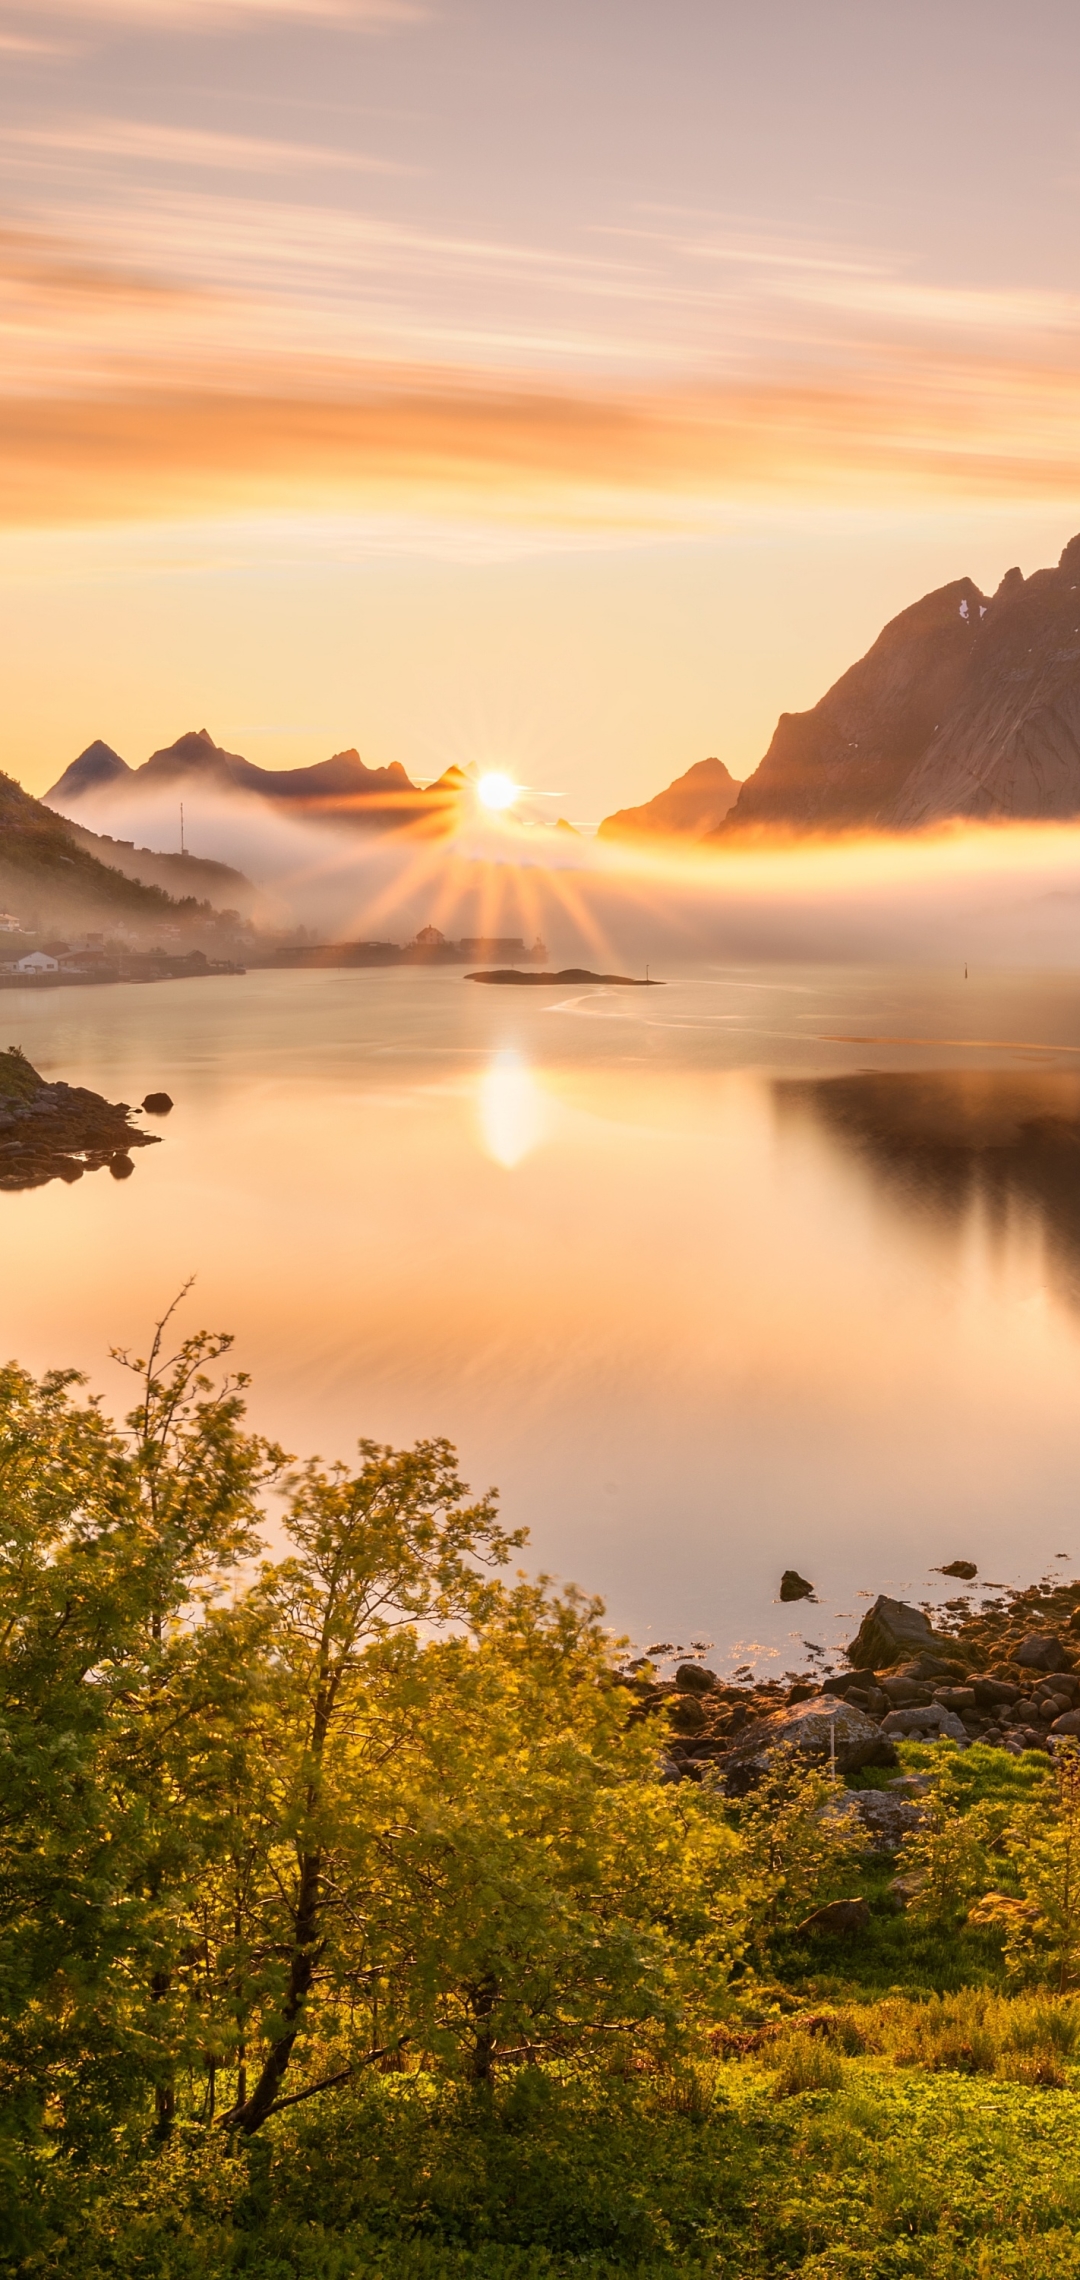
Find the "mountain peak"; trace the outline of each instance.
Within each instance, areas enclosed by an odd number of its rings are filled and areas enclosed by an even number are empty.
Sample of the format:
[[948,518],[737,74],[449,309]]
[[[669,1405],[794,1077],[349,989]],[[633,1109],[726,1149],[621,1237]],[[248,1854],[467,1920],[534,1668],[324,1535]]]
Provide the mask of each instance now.
[[126,762],[103,740],[95,739],[66,769],[56,783],[44,796],[44,804],[62,807],[66,800],[78,798],[89,792],[99,790],[133,773]]
[[655,835],[699,839],[720,826],[737,800],[741,786],[718,757],[712,756],[694,764],[652,800],[639,807],[615,812],[600,824],[597,838],[611,840]]
[[1034,572],[1026,581],[1018,567],[1007,571],[990,601],[968,577],[933,591],[889,622],[867,653],[806,713],[781,716],[769,750],[741,793],[724,835],[752,826],[790,831],[918,828],[948,817],[1061,817],[1080,814],[1080,534],[1067,544],[1056,568]]

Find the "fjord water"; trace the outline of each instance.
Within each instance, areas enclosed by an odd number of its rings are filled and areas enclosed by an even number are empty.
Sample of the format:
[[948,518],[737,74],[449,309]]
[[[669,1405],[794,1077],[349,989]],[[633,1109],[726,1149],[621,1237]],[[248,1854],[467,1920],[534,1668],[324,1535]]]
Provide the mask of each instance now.
[[[75,1363],[118,1411],[129,1393],[108,1346],[145,1351],[149,1327],[191,1273],[198,1278],[181,1320],[235,1331],[255,1421],[300,1454],[349,1455],[359,1435],[399,1443],[432,1433],[452,1438],[474,1489],[499,1484],[506,1521],[531,1529],[530,1561],[598,1592],[635,1643],[715,1641],[714,1662],[794,1669],[850,1631],[867,1591],[934,1599],[950,1591],[931,1567],[964,1555],[991,1581],[1026,1580],[1080,1552],[1080,981],[1073,977],[747,968],[691,971],[657,991],[479,988],[454,971],[286,972],[163,985],[4,993],[0,1024],[43,1071],[133,1102],[164,1087],[177,1105],[127,1182],[96,1175],[0,1199],[0,1351],[37,1369]],[[787,1565],[816,1581],[819,1607],[781,1608],[776,1590]]]

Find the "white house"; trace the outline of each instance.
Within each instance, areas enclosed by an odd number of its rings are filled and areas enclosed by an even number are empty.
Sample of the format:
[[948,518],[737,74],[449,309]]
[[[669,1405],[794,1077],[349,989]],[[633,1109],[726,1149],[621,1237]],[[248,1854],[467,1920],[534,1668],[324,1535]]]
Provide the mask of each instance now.
[[41,951],[35,951],[19,959],[15,965],[15,971],[31,975],[58,972],[58,960]]

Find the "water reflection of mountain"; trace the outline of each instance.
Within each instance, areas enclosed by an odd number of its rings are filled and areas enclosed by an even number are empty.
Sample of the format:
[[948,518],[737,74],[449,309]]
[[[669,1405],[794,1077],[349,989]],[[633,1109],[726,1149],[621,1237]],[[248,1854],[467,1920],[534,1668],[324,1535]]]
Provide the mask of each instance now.
[[852,1073],[813,1080],[779,1080],[774,1088],[782,1114],[807,1113],[871,1167],[895,1200],[957,1226],[978,1205],[991,1226],[1002,1231],[1018,1217],[1037,1218],[1046,1238],[1049,1264],[1075,1301],[1080,1302],[1080,1073],[967,1071]]

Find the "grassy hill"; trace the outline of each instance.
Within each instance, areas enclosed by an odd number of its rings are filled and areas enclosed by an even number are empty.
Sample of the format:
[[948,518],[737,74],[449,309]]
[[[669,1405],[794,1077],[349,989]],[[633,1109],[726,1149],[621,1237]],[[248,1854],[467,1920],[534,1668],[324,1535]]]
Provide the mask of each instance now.
[[188,928],[211,913],[193,897],[178,903],[159,886],[143,883],[98,860],[73,833],[71,827],[7,776],[0,773],[0,908],[14,915],[27,933],[65,932],[80,928],[104,931],[120,928],[149,940],[159,936],[164,925]]

